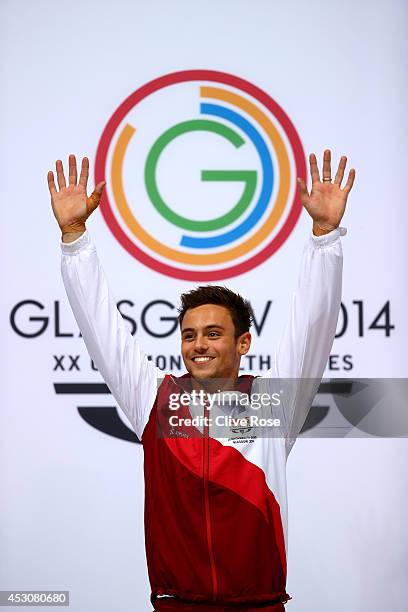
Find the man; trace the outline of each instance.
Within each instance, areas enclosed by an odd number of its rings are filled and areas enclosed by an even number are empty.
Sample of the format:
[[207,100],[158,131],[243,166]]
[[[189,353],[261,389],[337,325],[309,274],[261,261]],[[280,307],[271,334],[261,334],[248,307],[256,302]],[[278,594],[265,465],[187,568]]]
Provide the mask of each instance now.
[[[116,400],[129,419],[144,448],[146,555],[155,610],[253,610],[282,611],[289,596],[285,591],[287,535],[286,459],[303,425],[326,364],[334,338],[341,297],[342,254],[340,238],[346,231],[339,227],[356,173],[351,169],[345,187],[341,187],[347,159],[341,158],[333,183],[331,177],[331,153],[326,149],[323,159],[323,175],[321,181],[315,155],[310,156],[312,187],[310,195],[303,180],[298,179],[301,201],[313,220],[313,231],[304,252],[298,288],[293,300],[290,316],[268,377],[270,381],[294,379],[281,405],[282,435],[235,437],[213,435],[207,416],[210,411],[228,412],[228,403],[220,400],[233,391],[240,397],[253,397],[261,388],[260,380],[251,376],[239,376],[240,359],[250,348],[251,308],[240,296],[223,287],[202,287],[183,295],[179,318],[181,330],[181,351],[187,374],[179,378],[167,375],[158,387],[156,380],[164,375],[149,362],[137,342],[128,331],[112,297],[85,222],[99,204],[105,182],[99,183],[90,197],[86,195],[89,161],[84,157],[78,184],[75,156],[69,156],[69,185],[65,180],[62,162],[56,161],[58,191],[51,171],[47,174],[53,211],[62,233],[62,275],[70,303],[89,352]],[[170,427],[171,401],[186,395],[189,401],[180,405],[181,415],[203,417],[202,425],[188,429]],[[241,407],[231,404],[230,412]]]

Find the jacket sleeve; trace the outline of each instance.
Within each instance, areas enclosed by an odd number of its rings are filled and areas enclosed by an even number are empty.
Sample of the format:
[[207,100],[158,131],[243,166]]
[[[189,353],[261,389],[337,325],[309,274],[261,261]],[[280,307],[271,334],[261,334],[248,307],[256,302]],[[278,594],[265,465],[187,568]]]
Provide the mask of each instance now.
[[94,245],[87,230],[76,240],[70,243],[60,242],[62,254],[61,261],[61,273],[69,302],[89,353],[118,404],[129,420],[135,432],[140,440],[154,402],[157,389],[157,380],[164,375],[146,357],[135,338],[133,338],[117,308],[116,304],[111,293]]
[[346,228],[338,228],[328,234],[318,237],[311,234],[303,253],[297,289],[292,299],[291,312],[273,360],[273,368],[268,374],[280,380],[284,391],[282,395],[282,407],[284,416],[287,456],[303,426],[320,383],[329,357],[335,334],[341,301],[343,256],[340,237],[346,233]]

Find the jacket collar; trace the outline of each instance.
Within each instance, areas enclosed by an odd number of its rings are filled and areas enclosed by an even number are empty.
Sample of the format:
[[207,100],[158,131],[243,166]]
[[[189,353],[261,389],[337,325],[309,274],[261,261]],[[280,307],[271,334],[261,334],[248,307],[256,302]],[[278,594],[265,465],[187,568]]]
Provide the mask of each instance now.
[[[252,375],[241,375],[236,379],[234,388],[233,390],[248,394],[250,394],[253,380],[256,377]],[[170,375],[170,377],[174,383],[183,389],[186,393],[191,393],[192,389],[192,384],[193,378],[189,372],[179,377],[174,376]]]

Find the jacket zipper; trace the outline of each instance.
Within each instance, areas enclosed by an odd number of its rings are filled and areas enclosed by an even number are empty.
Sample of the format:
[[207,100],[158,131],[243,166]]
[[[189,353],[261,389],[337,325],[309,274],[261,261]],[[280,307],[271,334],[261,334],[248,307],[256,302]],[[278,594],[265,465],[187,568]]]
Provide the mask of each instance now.
[[[207,541],[210,563],[212,582],[213,600],[216,601],[218,589],[216,569],[215,564],[213,551],[212,536],[210,518],[209,491],[209,457],[210,453],[209,436],[209,426],[204,418],[203,456],[203,473],[204,491],[205,513]],[[208,412],[209,404],[205,402],[204,405],[204,417],[210,416],[206,414]]]

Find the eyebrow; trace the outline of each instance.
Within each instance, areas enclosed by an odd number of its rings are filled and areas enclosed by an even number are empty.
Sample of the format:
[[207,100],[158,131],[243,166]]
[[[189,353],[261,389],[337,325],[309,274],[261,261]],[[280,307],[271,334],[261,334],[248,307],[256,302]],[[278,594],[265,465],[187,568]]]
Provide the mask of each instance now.
[[[203,329],[207,330],[215,328],[223,330],[226,329],[222,326],[217,324],[210,324],[204,327],[206,328]],[[186,332],[192,332],[197,331],[193,328],[183,328],[181,332],[182,334]]]

